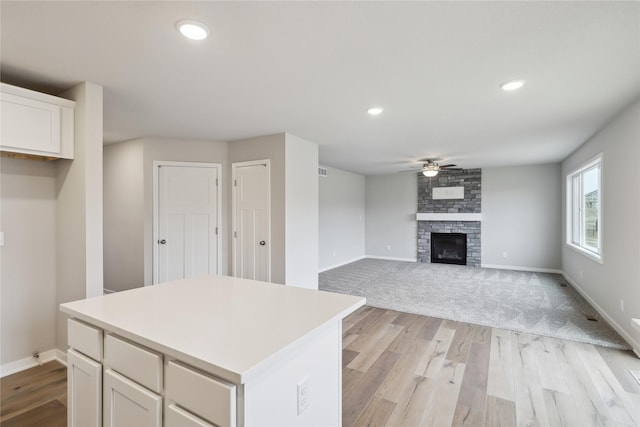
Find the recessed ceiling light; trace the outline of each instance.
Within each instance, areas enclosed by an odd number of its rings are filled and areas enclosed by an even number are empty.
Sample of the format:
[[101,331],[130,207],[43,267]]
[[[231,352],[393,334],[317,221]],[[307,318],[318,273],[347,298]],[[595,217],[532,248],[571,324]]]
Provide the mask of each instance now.
[[177,22],[176,26],[182,35],[190,39],[195,40],[202,40],[208,37],[209,31],[207,27],[203,24],[199,22],[191,20],[182,20]]
[[504,82],[500,84],[500,88],[506,91],[512,91],[520,89],[525,84],[525,80],[512,80],[510,81]]
[[380,115],[384,110],[383,108],[379,107],[371,107],[367,109],[367,113],[370,115],[375,116]]

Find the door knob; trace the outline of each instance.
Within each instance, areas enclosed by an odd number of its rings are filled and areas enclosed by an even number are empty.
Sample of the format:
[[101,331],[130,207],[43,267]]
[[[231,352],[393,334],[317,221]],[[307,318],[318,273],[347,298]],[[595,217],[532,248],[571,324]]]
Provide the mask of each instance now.
[[163,245],[166,244],[166,239],[160,239],[162,240],[158,240],[158,243]]
[[258,243],[262,246],[266,245],[266,242],[263,240]]

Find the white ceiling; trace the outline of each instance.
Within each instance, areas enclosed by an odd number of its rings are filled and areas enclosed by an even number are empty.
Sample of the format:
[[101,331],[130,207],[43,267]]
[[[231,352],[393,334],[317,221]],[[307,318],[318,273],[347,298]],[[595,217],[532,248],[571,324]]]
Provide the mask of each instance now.
[[[601,2],[368,2],[19,2],[1,1],[1,77],[4,82],[55,92],[86,80],[105,86],[104,131],[106,144],[148,136],[226,141],[286,131],[319,144],[321,163],[365,174],[391,173],[407,169],[413,160],[435,156],[467,168],[559,162],[640,94],[640,2],[605,1]],[[182,19],[196,19],[209,25],[212,35],[202,43],[185,40],[175,29],[175,22]],[[497,84],[514,77],[528,80],[524,88],[512,94],[501,91]],[[386,108],[381,117],[369,117],[364,110],[374,104]]]

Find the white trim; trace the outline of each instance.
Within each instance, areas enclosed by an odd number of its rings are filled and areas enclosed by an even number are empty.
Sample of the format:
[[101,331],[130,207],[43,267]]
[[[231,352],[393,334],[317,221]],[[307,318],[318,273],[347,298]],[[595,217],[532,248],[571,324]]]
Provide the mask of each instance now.
[[103,295],[107,295],[109,294],[116,293],[117,291],[106,288],[103,288]]
[[519,266],[501,265],[486,264],[482,263],[481,268],[497,269],[506,270],[522,271],[531,272],[549,273],[558,274],[563,274],[563,271],[559,269],[542,268],[534,267]]
[[365,255],[365,258],[374,259],[387,260],[398,261],[413,262],[417,262],[417,258],[413,258],[393,257],[382,256],[370,255]]
[[57,349],[53,349],[40,353],[39,360],[35,360],[33,357],[29,357],[10,362],[0,366],[0,378],[46,363],[51,361],[56,360],[66,366],[66,353]]
[[[267,168],[267,208],[268,216],[267,220],[268,228],[268,244],[267,248],[268,252],[268,259],[267,263],[268,269],[268,275],[267,282],[271,282],[271,259],[272,247],[271,230],[272,226],[271,221],[271,174],[270,159],[262,159],[264,160],[259,160],[239,162],[232,163],[232,178],[231,182],[232,192],[232,233],[236,232],[236,188],[235,184],[236,180],[236,172],[238,167],[254,166],[259,165],[265,165]],[[232,266],[232,275],[237,278],[236,269],[236,243],[237,239],[233,234],[231,235],[232,243],[232,252],[231,256]]]
[[618,332],[625,341],[631,345],[635,354],[640,358],[640,342],[637,341],[632,337],[622,328],[618,325],[616,321],[607,314],[607,312],[598,305],[566,272],[562,272],[563,276],[584,299],[605,319],[610,326]]
[[602,258],[602,254],[599,255],[596,253],[570,242],[565,242],[566,247],[575,251],[576,252],[581,254],[600,264],[605,264]]
[[[565,245],[571,249],[601,264],[604,264],[603,247],[604,203],[604,188],[603,184],[604,168],[604,154],[601,152],[590,159],[582,163],[571,171],[566,174],[565,179],[565,241]],[[574,208],[573,181],[573,177],[597,165],[600,169],[598,179],[599,203],[597,224],[599,229],[598,234],[598,252],[591,251],[587,247],[573,242]],[[580,182],[582,186],[582,178]]]
[[482,213],[416,213],[416,221],[482,221]]
[[336,268],[355,262],[366,258],[367,257],[363,255],[363,256],[358,257],[345,261],[335,264],[322,268],[318,271],[320,273]]
[[217,207],[216,218],[216,225],[218,232],[216,236],[217,256],[216,274],[220,275],[222,270],[222,241],[221,237],[223,232],[222,227],[222,199],[221,195],[223,186],[222,167],[221,163],[188,162],[168,161],[153,161],[153,230],[152,251],[153,257],[152,261],[153,265],[152,272],[152,285],[157,283],[159,273],[158,268],[158,244],[157,244],[159,233],[158,227],[159,203],[159,167],[164,166],[193,167],[204,168],[211,168],[216,170],[216,179],[218,183],[216,190],[217,195],[216,200]]

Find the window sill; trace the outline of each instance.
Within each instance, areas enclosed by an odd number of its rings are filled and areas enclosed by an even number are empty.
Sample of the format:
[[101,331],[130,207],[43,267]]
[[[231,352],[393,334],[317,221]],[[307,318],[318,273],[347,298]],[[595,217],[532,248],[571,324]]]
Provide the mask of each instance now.
[[595,253],[581,247],[573,244],[571,243],[566,243],[567,246],[573,250],[599,263],[599,264],[603,264],[603,259],[602,254],[595,254]]

